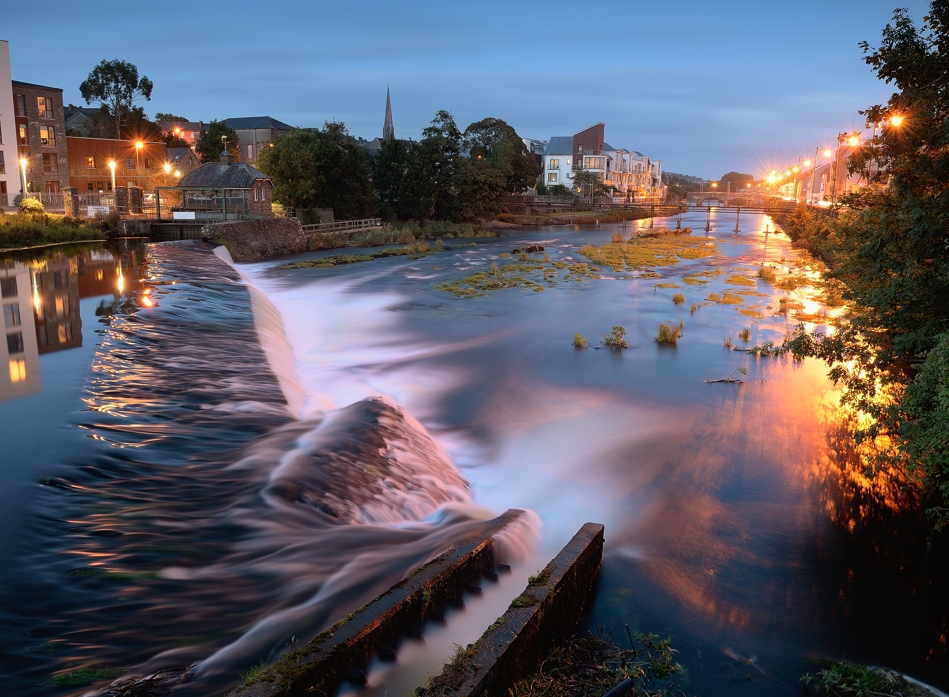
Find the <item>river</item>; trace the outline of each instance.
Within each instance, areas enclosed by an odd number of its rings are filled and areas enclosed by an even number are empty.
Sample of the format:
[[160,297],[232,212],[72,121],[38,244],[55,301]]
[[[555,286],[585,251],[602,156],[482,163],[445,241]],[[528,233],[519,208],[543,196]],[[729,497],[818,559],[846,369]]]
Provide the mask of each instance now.
[[[690,213],[681,222],[716,246],[716,254],[656,268],[657,276],[603,270],[597,278],[551,275],[542,292],[507,289],[468,299],[434,286],[517,260],[509,252],[525,244],[543,244],[550,263],[582,261],[577,248],[650,223],[520,230],[487,240],[447,240],[445,250],[417,259],[393,257],[336,268],[283,269],[284,260],[240,266],[187,244],[86,251],[6,262],[0,274],[18,281],[4,304],[17,304],[24,345],[12,344],[10,381],[0,394],[3,453],[1,677],[11,694],[81,694],[129,672],[192,667],[192,679],[182,694],[217,694],[236,684],[239,673],[320,631],[465,535],[498,533],[510,508],[527,511],[502,534],[502,551],[514,564],[514,575],[400,653],[398,664],[372,671],[365,695],[403,694],[451,653],[451,643],[470,643],[499,614],[529,573],[544,565],[586,520],[606,524],[605,562],[585,627],[608,626],[620,641],[626,628],[671,636],[685,670],[679,681],[686,692],[707,695],[797,693],[799,676],[824,656],[887,664],[946,688],[947,597],[945,545],[928,548],[925,525],[896,482],[866,480],[824,365],[729,350],[782,341],[798,310],[817,328],[825,310],[811,287],[785,292],[754,276],[763,263],[786,275],[797,255],[762,216],[716,214],[706,237],[704,213]],[[594,344],[616,324],[625,327],[630,349],[573,348],[575,331]],[[682,321],[676,346],[656,344],[657,325]],[[705,301],[726,292],[743,292],[741,305]],[[732,376],[743,384],[704,382]]]

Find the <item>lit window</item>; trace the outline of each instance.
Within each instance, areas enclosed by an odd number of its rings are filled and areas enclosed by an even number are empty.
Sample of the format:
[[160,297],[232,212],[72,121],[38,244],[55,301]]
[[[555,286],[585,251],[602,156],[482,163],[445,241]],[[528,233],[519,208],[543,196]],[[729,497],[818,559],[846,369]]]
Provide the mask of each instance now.
[[549,169],[559,169],[560,164],[559,163],[559,159],[551,159],[549,162]]
[[248,144],[247,149],[247,155],[248,161],[252,161],[253,159],[253,146]]
[[38,118],[53,118],[53,111],[52,100],[47,97],[37,97]]
[[26,365],[24,359],[11,359],[9,362],[10,379],[12,383],[16,383],[24,381],[26,378]]
[[554,172],[550,172],[548,173],[548,177],[547,179],[548,183],[554,183],[558,182],[558,173]]
[[55,128],[51,126],[41,126],[39,130],[40,134],[40,141],[43,146],[56,146]]
[[96,166],[95,157],[93,156],[87,156],[86,159],[86,167],[89,168],[95,168]]
[[19,305],[15,304],[3,306],[4,322],[5,328],[20,326],[21,322]]
[[29,145],[27,128],[27,124],[17,124],[18,136],[18,145]]

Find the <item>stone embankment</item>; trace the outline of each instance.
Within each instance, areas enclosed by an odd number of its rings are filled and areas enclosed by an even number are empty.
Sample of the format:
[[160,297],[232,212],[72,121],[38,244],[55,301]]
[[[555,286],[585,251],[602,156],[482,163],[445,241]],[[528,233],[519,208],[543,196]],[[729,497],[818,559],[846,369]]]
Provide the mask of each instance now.
[[297,218],[272,218],[259,220],[247,220],[207,224],[202,228],[201,235],[204,239],[226,246],[234,262],[250,262],[279,256],[295,254],[307,251],[307,239]]

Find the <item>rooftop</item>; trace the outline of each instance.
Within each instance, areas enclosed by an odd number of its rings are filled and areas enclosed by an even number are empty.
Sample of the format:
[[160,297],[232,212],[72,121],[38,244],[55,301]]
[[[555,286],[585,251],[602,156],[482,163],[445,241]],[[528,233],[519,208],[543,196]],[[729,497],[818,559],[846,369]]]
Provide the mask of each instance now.
[[244,117],[224,119],[224,123],[234,130],[266,129],[281,130],[292,130],[291,126],[273,118],[268,116],[258,116],[256,117]]
[[256,181],[261,179],[270,180],[269,176],[249,164],[241,162],[225,164],[218,162],[211,162],[203,165],[195,171],[183,176],[178,186],[239,189],[250,189]]
[[551,137],[544,151],[544,155],[562,155],[569,156],[573,154],[573,136],[556,136]]

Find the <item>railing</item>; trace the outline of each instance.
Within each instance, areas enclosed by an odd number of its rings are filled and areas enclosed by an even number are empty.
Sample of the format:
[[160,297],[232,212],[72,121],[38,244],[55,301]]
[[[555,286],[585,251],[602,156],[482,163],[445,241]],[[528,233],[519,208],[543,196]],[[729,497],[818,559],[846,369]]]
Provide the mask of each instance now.
[[321,223],[302,226],[303,231],[310,234],[321,233],[327,233],[346,232],[378,227],[382,224],[381,218],[374,218],[372,219],[362,219],[358,220],[342,221],[331,223]]

